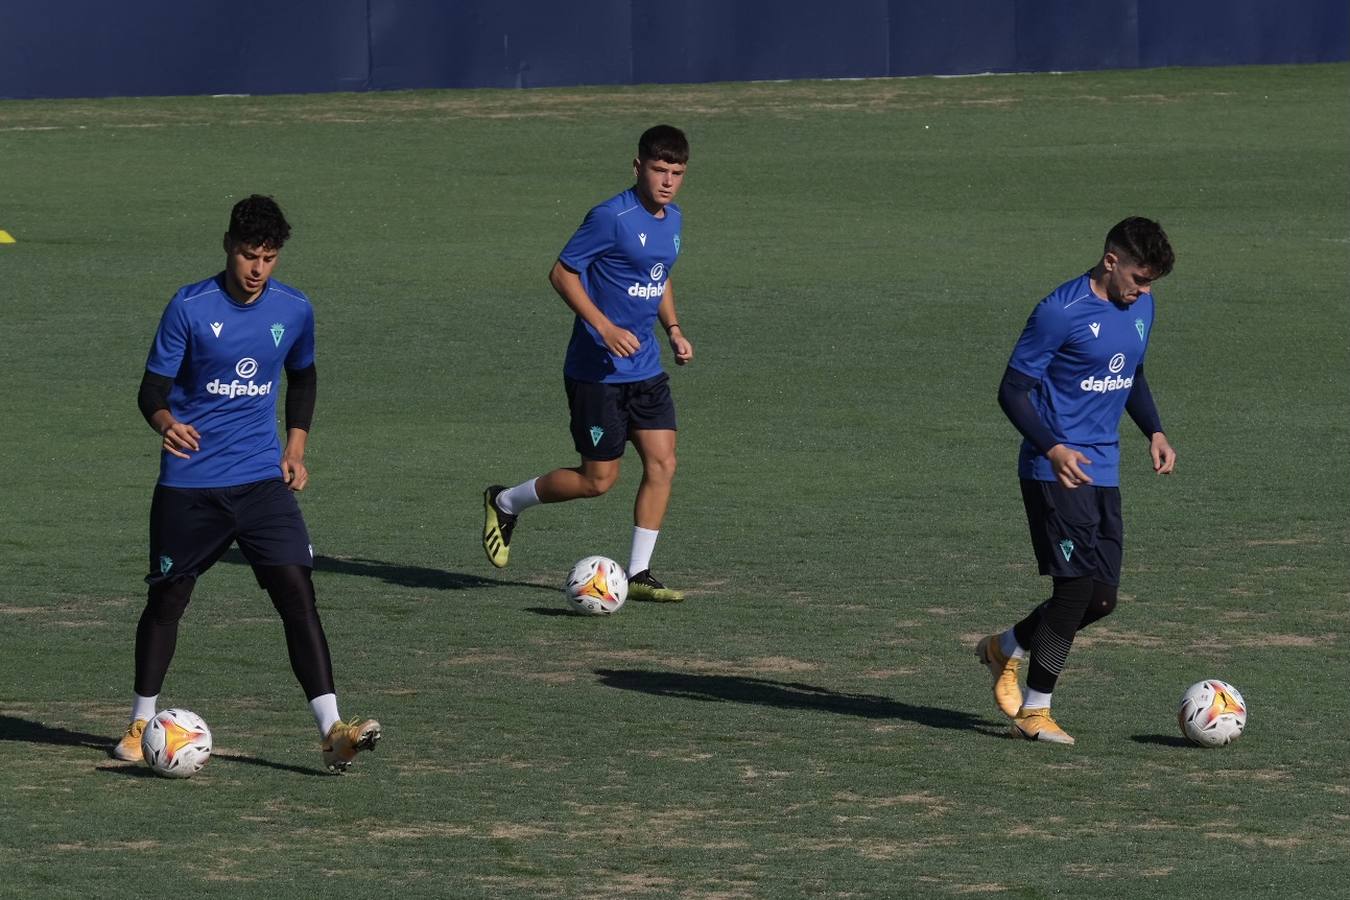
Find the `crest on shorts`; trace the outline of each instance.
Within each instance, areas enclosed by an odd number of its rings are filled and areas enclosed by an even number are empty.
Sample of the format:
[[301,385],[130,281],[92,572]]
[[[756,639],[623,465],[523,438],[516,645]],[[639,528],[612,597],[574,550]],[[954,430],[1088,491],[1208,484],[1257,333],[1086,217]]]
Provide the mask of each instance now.
[[271,334],[274,340],[274,344],[279,347],[280,342],[285,332],[285,326],[281,323],[274,323],[270,329]]
[[162,575],[167,575],[174,563],[171,557],[164,555],[159,558],[159,566]]
[[604,429],[600,426],[591,426],[589,431],[593,446],[598,446],[598,442],[604,436]]
[[1136,318],[1134,324],[1139,336],[1141,342],[1145,340],[1145,336],[1146,332],[1145,328],[1145,324],[1142,318]]
[[1059,542],[1059,549],[1065,560],[1068,562],[1075,548],[1074,542],[1069,539],[1064,539]]

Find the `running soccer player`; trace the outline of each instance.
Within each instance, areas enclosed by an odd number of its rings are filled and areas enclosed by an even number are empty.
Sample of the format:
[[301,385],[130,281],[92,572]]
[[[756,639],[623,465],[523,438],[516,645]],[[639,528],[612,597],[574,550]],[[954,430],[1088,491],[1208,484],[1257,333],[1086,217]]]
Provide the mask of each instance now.
[[[1142,366],[1154,320],[1153,284],[1173,270],[1174,253],[1159,223],[1134,216],[1118,223],[1107,235],[1103,255],[1091,271],[1058,287],[1034,308],[1012,354],[999,389],[999,405],[1024,438],[1018,463],[1022,495],[1039,572],[1053,579],[1053,594],[1013,627],[980,640],[976,654],[993,675],[993,692],[999,708],[1013,720],[1012,733],[1033,740],[1073,745],[1074,741],[1051,717],[1052,694],[1078,630],[1109,615],[1116,605],[1123,550],[1123,528],[1119,482],[1119,421],[1126,411],[1148,440],[1154,472],[1166,476],[1174,471],[1177,456],[1164,433]],[[1029,655],[1025,698],[1018,682],[1018,670]]]
[[[322,760],[329,771],[343,773],[359,751],[373,749],[383,733],[375,719],[344,721],[339,716],[328,645],[317,611],[312,578],[313,554],[307,529],[294,494],[305,488],[309,475],[303,459],[316,396],[314,314],[305,294],[270,277],[291,229],[274,199],[254,194],[234,205],[224,239],[225,271],[179,289],[164,311],[148,357],[138,396],[140,411],[161,438],[160,474],[151,503],[148,598],[136,631],[134,696],[129,724],[112,755],[128,762],[142,759],[141,734],[150,719],[175,650],[178,627],[196,581],[236,542],[282,619],[291,666],[306,695],[320,733]],[[286,370],[286,442],[284,453],[277,434],[274,386]]]
[[520,514],[534,505],[601,496],[615,484],[627,441],[634,443],[644,469],[636,497],[629,567],[629,597],[636,600],[678,602],[684,594],[666,587],[652,575],[650,561],[669,501],[676,464],[676,413],[653,330],[658,321],[668,338],[677,366],[693,359],[693,348],[677,321],[673,283],[670,274],[680,250],[682,215],[674,201],[688,168],[689,146],[682,130],[661,124],[642,133],[634,161],[635,185],[591,209],[550,270],[549,282],[576,316],[564,364],[564,384],[569,403],[573,443],[581,458],[577,467],[560,468],[510,488],[494,484],[484,492],[483,548],[494,567],[507,566],[512,534]]

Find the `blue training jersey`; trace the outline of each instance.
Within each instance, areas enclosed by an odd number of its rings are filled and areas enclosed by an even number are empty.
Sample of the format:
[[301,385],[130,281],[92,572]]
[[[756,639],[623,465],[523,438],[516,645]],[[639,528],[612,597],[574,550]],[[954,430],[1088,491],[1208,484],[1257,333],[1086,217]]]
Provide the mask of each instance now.
[[179,289],[164,311],[146,362],[147,371],[174,379],[168,405],[175,418],[198,429],[200,449],[184,460],[162,450],[159,484],[172,487],[224,487],[283,477],[275,403],[283,369],[300,370],[314,363],[314,319],[311,305],[304,293],[270,278],[256,301],[244,306],[228,295],[223,274]]
[[576,317],[565,360],[564,374],[579,381],[621,383],[645,380],[662,373],[660,349],[652,331],[667,282],[680,250],[681,211],[675,204],[665,205],[662,218],[655,217],[642,206],[633,187],[591,209],[559,256],[561,263],[579,274],[583,288],[602,313],[616,325],[633,333],[641,343],[637,352],[626,359],[611,354],[598,334],[580,316]]
[[[1119,424],[1138,366],[1143,362],[1154,317],[1153,295],[1145,293],[1129,306],[1101,299],[1092,292],[1087,273],[1060,286],[1035,306],[1009,360],[1009,367],[1040,381],[1030,396],[1034,407],[1058,441],[1084,453],[1093,463],[1083,468],[1097,486],[1119,486]],[[1024,440],[1019,459],[1019,478],[1043,481],[1056,481],[1050,462]]]

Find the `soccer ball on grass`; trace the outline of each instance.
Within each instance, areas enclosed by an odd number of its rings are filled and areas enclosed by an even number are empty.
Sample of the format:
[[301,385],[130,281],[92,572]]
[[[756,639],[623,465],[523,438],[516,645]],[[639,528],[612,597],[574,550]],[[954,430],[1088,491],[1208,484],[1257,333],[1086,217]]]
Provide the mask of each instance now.
[[590,615],[608,615],[617,612],[624,604],[628,591],[628,580],[623,568],[615,561],[602,556],[589,556],[577,562],[570,571],[564,586],[564,592],[570,608],[579,613]]
[[1185,737],[1193,743],[1203,747],[1218,747],[1231,743],[1243,733],[1247,719],[1247,708],[1242,696],[1231,684],[1215,679],[1207,679],[1190,686],[1182,696],[1178,713],[1178,722]]
[[211,756],[212,736],[209,728],[199,715],[184,709],[172,708],[160,711],[148,722],[142,735],[142,748],[144,761],[157,774],[165,777],[184,778],[189,777],[201,769]]

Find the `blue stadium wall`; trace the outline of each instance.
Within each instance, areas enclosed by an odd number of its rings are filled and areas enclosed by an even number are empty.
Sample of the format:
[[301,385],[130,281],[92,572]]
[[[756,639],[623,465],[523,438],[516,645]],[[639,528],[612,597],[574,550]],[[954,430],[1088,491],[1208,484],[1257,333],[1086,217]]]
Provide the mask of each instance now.
[[202,0],[146,0],[130,5],[96,0],[8,0],[0,5],[0,97],[17,98],[355,91],[421,88],[513,87],[889,76],[1152,67],[1330,62],[1350,59],[1350,4],[1343,0],[716,0],[497,0],[287,0],[255,7]]

